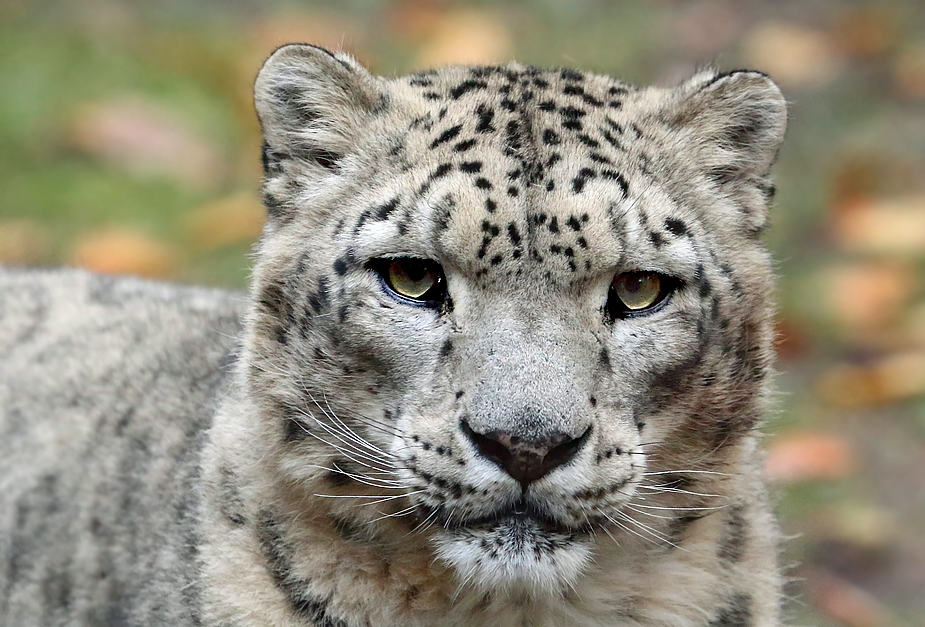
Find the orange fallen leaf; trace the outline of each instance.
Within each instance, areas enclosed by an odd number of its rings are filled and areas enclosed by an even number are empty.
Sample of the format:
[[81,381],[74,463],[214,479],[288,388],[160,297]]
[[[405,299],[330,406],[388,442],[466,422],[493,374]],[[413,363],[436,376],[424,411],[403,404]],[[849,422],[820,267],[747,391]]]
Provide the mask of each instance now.
[[774,439],[769,446],[765,469],[768,478],[774,481],[790,482],[797,481],[841,478],[851,473],[855,467],[854,455],[850,445],[846,439],[832,434],[805,432],[784,435]]
[[205,249],[212,249],[233,244],[250,242],[260,235],[265,219],[265,209],[253,194],[243,193],[216,201],[196,209],[187,219],[186,226],[194,243]]
[[152,238],[144,233],[124,228],[114,228],[87,234],[77,241],[72,258],[75,264],[94,271],[109,274],[130,274],[153,278],[165,278],[175,274],[178,266],[179,256],[173,248]]
[[889,52],[899,39],[893,15],[883,6],[869,6],[853,7],[842,11],[835,21],[832,36],[837,47],[849,54],[859,57],[877,57]]
[[883,326],[894,321],[902,309],[909,303],[917,289],[917,272],[915,268],[899,262],[871,261],[824,269],[817,278],[817,292],[823,299],[823,303],[829,316],[843,327],[854,333],[866,331]]
[[777,354],[782,361],[798,359],[804,355],[808,349],[810,342],[808,337],[804,331],[796,321],[791,318],[779,318],[775,320],[775,346]]
[[85,105],[78,110],[69,129],[70,140],[75,147],[103,161],[112,167],[131,174],[145,176],[167,176],[197,188],[208,188],[219,182],[223,176],[224,166],[215,147],[170,113],[157,105],[137,97],[128,97],[122,99]]
[[462,9],[450,11],[442,15],[434,26],[430,37],[420,50],[416,62],[419,66],[428,67],[459,63],[489,64],[506,61],[512,56],[513,50],[512,38],[501,17],[497,12],[487,9]]
[[835,78],[843,65],[842,60],[825,33],[795,23],[774,21],[760,24],[746,35],[743,41],[743,55],[747,63],[770,74],[774,79],[785,85],[797,87],[820,84]]
[[835,237],[842,246],[850,250],[916,257],[925,256],[925,195],[920,195],[862,203],[848,211],[837,214],[835,224]]
[[444,3],[439,0],[401,0],[389,4],[386,8],[386,22],[390,28],[403,36],[416,38],[423,37],[432,32],[434,27],[440,23],[445,7]]
[[860,407],[873,406],[896,402],[925,394],[925,351],[911,351],[889,356],[869,364],[861,366],[843,365],[834,367],[823,375],[818,384],[820,396],[832,405],[846,407]]

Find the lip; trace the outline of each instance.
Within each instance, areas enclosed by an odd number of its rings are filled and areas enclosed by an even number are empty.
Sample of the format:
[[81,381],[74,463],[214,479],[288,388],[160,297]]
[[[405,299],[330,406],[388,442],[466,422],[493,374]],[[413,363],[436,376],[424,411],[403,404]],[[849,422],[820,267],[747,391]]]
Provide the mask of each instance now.
[[549,515],[544,508],[534,503],[522,499],[512,504],[499,509],[485,516],[454,522],[444,527],[449,530],[480,529],[489,529],[501,527],[531,527],[543,533],[573,535],[582,533],[581,529],[571,526]]

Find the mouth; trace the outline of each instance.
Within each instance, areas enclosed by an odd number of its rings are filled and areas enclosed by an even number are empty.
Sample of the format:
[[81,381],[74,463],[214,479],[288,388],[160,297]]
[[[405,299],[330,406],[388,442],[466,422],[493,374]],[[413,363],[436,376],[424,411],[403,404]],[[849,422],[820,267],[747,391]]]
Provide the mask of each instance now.
[[446,516],[442,526],[448,531],[489,531],[508,530],[515,532],[576,537],[587,534],[587,530],[577,526],[571,525],[551,515],[546,508],[536,503],[522,499],[499,509],[487,515],[475,518],[455,518],[451,515]]
[[522,499],[510,505],[501,507],[487,515],[469,518],[455,518],[433,537],[437,557],[455,569],[460,581],[484,591],[510,590],[533,595],[545,595],[558,594],[574,585],[578,578],[592,560],[593,549],[589,529],[571,525],[550,514],[542,504],[531,503]]

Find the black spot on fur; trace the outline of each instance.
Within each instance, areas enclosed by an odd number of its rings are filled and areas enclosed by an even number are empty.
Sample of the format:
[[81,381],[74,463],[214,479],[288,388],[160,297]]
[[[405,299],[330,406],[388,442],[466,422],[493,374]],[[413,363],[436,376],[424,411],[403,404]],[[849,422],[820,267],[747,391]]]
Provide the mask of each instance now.
[[664,225],[666,230],[676,236],[690,235],[686,224],[681,220],[673,218],[666,218]]
[[491,183],[486,177],[480,177],[475,180],[475,186],[481,189],[491,190],[493,187]]
[[399,202],[399,198],[395,197],[375,209],[375,216],[377,220],[386,220],[398,206]]
[[328,294],[327,279],[321,276],[318,280],[318,287],[314,294],[309,294],[308,299],[310,305],[315,314],[319,314],[328,307]]
[[576,70],[570,69],[562,69],[560,74],[561,78],[567,81],[577,82],[585,79],[582,73]]
[[453,99],[458,99],[470,91],[484,89],[488,86],[486,82],[479,80],[466,80],[451,90],[450,94]]
[[723,525],[723,535],[717,548],[717,556],[730,563],[737,563],[741,560],[744,553],[747,537],[747,519],[746,519],[743,505],[734,505],[729,510]]
[[591,148],[597,148],[601,145],[598,142],[585,133],[579,133],[577,136],[580,141],[587,146]]
[[710,295],[712,287],[710,282],[705,277],[701,280],[699,292],[700,298],[706,298]]
[[719,610],[715,618],[709,623],[708,627],[750,627],[752,616],[752,596],[746,593],[735,593],[728,603]]
[[347,250],[344,254],[336,259],[333,264],[333,268],[338,276],[344,276],[350,267],[354,264],[355,258],[352,250]]
[[453,349],[453,344],[451,340],[447,339],[441,348],[440,356],[445,358],[450,355]]
[[483,165],[481,161],[474,161],[470,162],[465,162],[460,164],[459,167],[462,172],[469,173],[477,173],[481,171]]
[[282,169],[281,163],[282,159],[282,155],[272,150],[267,142],[264,140],[261,150],[261,161],[264,174],[269,177],[269,176],[281,173]]
[[554,130],[550,129],[545,129],[543,133],[542,138],[543,142],[548,145],[557,145],[561,143],[561,140],[559,136]]
[[263,511],[258,515],[257,534],[262,554],[267,563],[267,569],[271,575],[276,586],[282,591],[293,610],[316,627],[348,627],[347,623],[328,614],[328,600],[315,597],[309,593],[311,582],[299,577],[292,572],[291,559],[291,549],[284,540],[280,523],[271,513]]
[[624,151],[625,150],[623,146],[610,132],[605,129],[600,129],[603,138],[614,148],[620,151]]
[[442,132],[436,139],[434,139],[430,145],[431,149],[435,148],[440,145],[448,142],[455,138],[460,132],[462,128],[462,124],[458,124],[451,127]]
[[517,227],[514,223],[509,223],[507,229],[509,238],[514,246],[519,246],[522,239]]
[[494,213],[497,208],[497,203],[493,200],[491,198],[487,198],[485,202],[485,208],[488,213]]
[[476,143],[476,139],[468,139],[460,142],[455,145],[453,149],[456,152],[464,152],[472,148]]
[[684,541],[684,537],[687,530],[693,523],[700,519],[700,515],[685,514],[673,519],[669,525],[668,532],[668,538],[673,546],[678,546]]
[[628,183],[621,173],[609,169],[605,169],[600,172],[602,178],[616,182],[620,186],[622,194],[624,198],[628,197]]
[[271,219],[277,219],[283,217],[286,213],[284,203],[276,197],[268,192],[264,192],[262,199],[263,203],[267,210],[268,217]]
[[561,115],[567,120],[578,120],[586,115],[586,112],[582,110],[571,105],[563,107],[560,111]]
[[572,188],[574,193],[581,193],[583,190],[587,181],[597,176],[597,172],[589,168],[581,168],[572,182]]
[[483,104],[479,104],[476,109],[476,113],[478,117],[478,122],[475,129],[477,133],[490,133],[496,130],[492,123],[494,116],[494,110]]
[[661,234],[655,231],[651,231],[647,234],[650,241],[656,248],[660,248],[665,242],[665,239],[661,235]]

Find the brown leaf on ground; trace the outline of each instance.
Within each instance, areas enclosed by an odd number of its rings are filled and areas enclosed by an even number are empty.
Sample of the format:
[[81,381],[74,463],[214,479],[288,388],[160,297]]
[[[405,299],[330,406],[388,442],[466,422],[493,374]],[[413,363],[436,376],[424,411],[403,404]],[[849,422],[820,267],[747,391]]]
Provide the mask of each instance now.
[[848,54],[859,57],[879,57],[889,52],[900,39],[893,14],[886,7],[867,5],[844,10],[834,21],[832,32],[832,39],[838,48]]
[[899,94],[906,97],[920,99],[925,98],[925,44],[918,44],[899,53],[896,58],[893,65],[893,79]]
[[809,347],[810,342],[808,336],[798,323],[793,318],[777,318],[775,321],[775,346],[777,354],[782,361],[786,361],[800,358],[804,356]]
[[854,251],[913,257],[925,257],[925,195],[888,199],[860,204],[849,211],[839,212],[835,217],[834,232],[836,240],[846,249]]
[[486,9],[460,9],[447,12],[435,23],[432,33],[417,55],[416,64],[421,67],[430,67],[458,63],[490,64],[507,61],[513,55],[513,44],[511,36],[500,15],[495,11]]
[[925,351],[911,351],[889,356],[867,365],[860,366],[848,365],[837,366],[829,370],[821,377],[818,386],[820,396],[830,404],[842,407],[864,407],[888,404],[925,394]]
[[243,193],[210,203],[197,209],[187,217],[185,225],[194,244],[203,249],[212,249],[234,244],[251,242],[260,235],[265,219],[265,209],[253,194]]
[[69,128],[69,139],[76,148],[105,162],[111,167],[134,175],[147,176],[166,176],[196,188],[209,188],[220,182],[224,172],[224,166],[215,147],[170,113],[154,104],[135,97],[86,105],[79,109]]
[[19,265],[36,265],[48,260],[49,242],[48,233],[41,224],[28,220],[6,220],[0,221],[0,264]]
[[77,265],[94,271],[109,274],[129,274],[152,278],[167,278],[175,275],[178,267],[179,255],[173,248],[152,238],[145,233],[124,228],[113,228],[86,234],[77,240],[71,260]]
[[411,37],[416,39],[426,37],[443,18],[446,4],[445,0],[401,0],[389,4],[387,8],[386,21],[389,28],[406,37]]
[[846,439],[832,434],[809,432],[798,432],[780,436],[771,441],[765,466],[766,475],[773,481],[789,482],[809,480],[836,479],[850,474],[855,468],[855,460],[853,450]]
[[806,581],[806,587],[814,605],[824,612],[829,618],[846,627],[880,627],[888,624],[889,614],[885,607],[869,593],[848,581],[824,570],[815,570],[804,574]]
[[856,333],[878,328],[893,322],[912,298],[918,286],[915,268],[903,263],[884,261],[858,262],[858,263],[826,269],[818,276],[816,293],[821,295],[828,316],[848,331]]
[[835,79],[844,64],[826,34],[802,25],[788,22],[769,21],[760,24],[746,35],[742,44],[742,50],[745,61],[756,68],[767,72],[784,86],[797,87],[816,85]]

